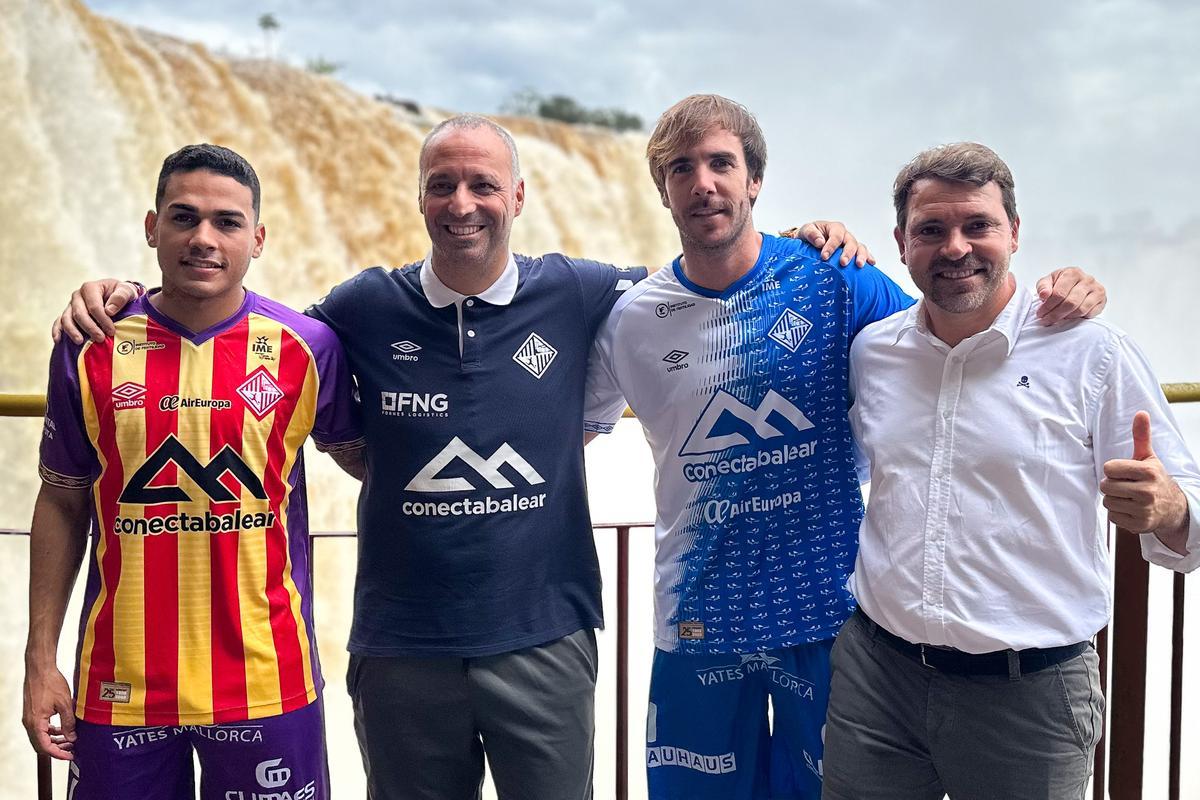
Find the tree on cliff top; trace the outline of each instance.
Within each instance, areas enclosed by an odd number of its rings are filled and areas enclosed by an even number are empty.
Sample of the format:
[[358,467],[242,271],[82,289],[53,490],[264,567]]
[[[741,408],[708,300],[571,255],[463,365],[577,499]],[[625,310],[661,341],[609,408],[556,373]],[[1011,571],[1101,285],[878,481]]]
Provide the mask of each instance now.
[[523,116],[533,116],[561,121],[571,124],[590,124],[618,131],[641,130],[644,126],[639,116],[617,108],[599,109],[588,109],[569,96],[561,95],[544,96],[532,89],[526,88],[512,94],[500,107],[501,113]]
[[273,37],[274,32],[279,29],[281,25],[275,15],[270,13],[264,13],[259,16],[258,21],[258,25],[263,32],[264,36],[264,53],[266,58],[274,58]]

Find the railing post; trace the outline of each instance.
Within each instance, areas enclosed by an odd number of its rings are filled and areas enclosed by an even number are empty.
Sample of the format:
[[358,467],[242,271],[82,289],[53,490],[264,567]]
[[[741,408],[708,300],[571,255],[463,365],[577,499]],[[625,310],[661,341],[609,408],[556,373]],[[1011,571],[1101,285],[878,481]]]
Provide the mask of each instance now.
[[37,755],[37,786],[38,800],[52,800],[52,783],[51,760],[47,755]]
[[628,618],[629,526],[616,527],[617,543],[617,626],[616,751],[616,800],[628,800]]
[[1171,680],[1171,708],[1169,754],[1169,800],[1179,800],[1181,788],[1180,783],[1181,754],[1183,676],[1184,634],[1184,610],[1185,606],[1184,575],[1176,572],[1173,577],[1172,653]]
[[1110,796],[1122,800],[1138,800],[1142,799],[1145,729],[1146,667],[1149,565],[1142,557],[1139,537],[1118,527],[1115,536],[1115,590],[1112,647],[1112,690],[1109,696],[1112,710],[1111,740],[1109,778]]
[[[1101,720],[1102,730],[1096,747],[1093,778],[1093,800],[1103,800],[1106,796],[1106,759],[1108,735],[1105,720]],[[1106,626],[1098,632],[1096,639],[1096,646],[1099,662],[1099,672],[1101,695],[1107,699],[1109,695],[1108,686],[1108,670],[1110,651],[1109,647],[1110,641],[1110,626]]]

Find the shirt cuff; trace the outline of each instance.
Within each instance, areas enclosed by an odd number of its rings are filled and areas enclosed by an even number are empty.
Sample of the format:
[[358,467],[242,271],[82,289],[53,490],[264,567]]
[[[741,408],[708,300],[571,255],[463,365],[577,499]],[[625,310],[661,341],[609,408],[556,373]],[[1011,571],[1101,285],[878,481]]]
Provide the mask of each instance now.
[[1165,546],[1153,533],[1140,535],[1143,557],[1149,562],[1177,572],[1190,572],[1200,567],[1200,495],[1195,488],[1180,486],[1188,502],[1189,520],[1188,534],[1185,546],[1188,551],[1188,555],[1182,555]]

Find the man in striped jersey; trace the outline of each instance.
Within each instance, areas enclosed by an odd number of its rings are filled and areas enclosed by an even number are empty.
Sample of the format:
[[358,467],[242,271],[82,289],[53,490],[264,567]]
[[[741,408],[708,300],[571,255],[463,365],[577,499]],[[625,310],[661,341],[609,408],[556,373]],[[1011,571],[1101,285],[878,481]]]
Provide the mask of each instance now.
[[[203,797],[327,797],[328,787],[320,693],[322,682],[313,633],[302,446],[309,434],[344,466],[360,463],[362,441],[344,355],[335,335],[324,325],[242,288],[242,278],[264,244],[257,177],[246,160],[225,148],[198,144],[167,157],[159,177],[155,209],[145,217],[146,243],[157,250],[163,288],[138,298],[116,318],[116,335],[78,345],[64,338],[52,355],[40,470],[42,482],[31,528],[30,628],[26,656],[24,723],[36,751],[71,762],[69,795],[74,799],[131,797],[186,798],[194,796],[193,749],[200,755]],[[56,666],[56,651],[68,597],[83,554],[90,520],[92,548],[79,637],[74,693]]]

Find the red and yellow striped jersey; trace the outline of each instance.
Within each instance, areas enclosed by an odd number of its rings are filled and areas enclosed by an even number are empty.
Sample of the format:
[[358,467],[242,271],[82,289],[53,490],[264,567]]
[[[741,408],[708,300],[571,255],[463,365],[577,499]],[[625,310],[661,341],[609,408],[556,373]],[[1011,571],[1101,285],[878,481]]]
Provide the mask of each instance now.
[[306,705],[315,699],[322,684],[313,633],[302,445],[310,433],[324,450],[358,446],[361,441],[345,357],[334,334],[321,323],[248,291],[238,314],[196,335],[156,310],[147,297],[139,298],[116,323],[116,336],[102,343],[60,344],[52,359],[40,470],[43,480],[54,485],[90,489],[93,507],[92,545],[77,656],[76,715],[91,722],[114,725],[166,725],[222,723],[277,715]]

